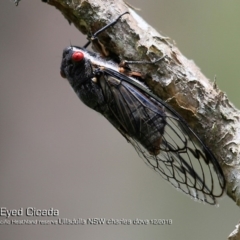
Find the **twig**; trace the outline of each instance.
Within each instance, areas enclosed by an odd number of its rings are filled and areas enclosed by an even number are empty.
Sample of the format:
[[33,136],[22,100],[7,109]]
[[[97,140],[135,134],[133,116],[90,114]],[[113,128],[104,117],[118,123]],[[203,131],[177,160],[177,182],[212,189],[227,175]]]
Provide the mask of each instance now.
[[15,6],[19,6],[18,5],[21,0],[14,0],[14,1]]
[[236,226],[234,231],[229,235],[228,240],[239,240],[240,238],[240,226],[239,222]]
[[223,170],[227,184],[227,193],[240,207],[240,176],[239,171],[240,149],[240,136],[239,111],[229,101],[226,95],[217,87],[216,83],[210,83],[208,79],[203,75],[193,61],[186,59],[177,48],[168,38],[162,36],[158,33],[141,18],[137,14],[132,8],[121,0],[116,1],[104,0],[49,0],[48,3],[60,10],[69,22],[74,24],[82,33],[90,35],[111,21],[124,12],[129,11],[130,15],[123,16],[121,24],[117,24],[106,32],[100,34],[99,39],[109,52],[109,54],[113,54],[127,60],[153,60],[167,54],[166,60],[157,65],[147,64],[143,66],[134,66],[134,70],[139,71],[146,74],[146,84],[153,92],[171,105],[176,111],[180,113],[194,130],[211,150],[218,160]]

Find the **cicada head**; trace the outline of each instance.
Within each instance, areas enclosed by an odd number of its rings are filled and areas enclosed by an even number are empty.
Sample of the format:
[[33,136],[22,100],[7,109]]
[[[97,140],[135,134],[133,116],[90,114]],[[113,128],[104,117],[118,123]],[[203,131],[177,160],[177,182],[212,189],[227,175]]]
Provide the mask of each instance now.
[[91,79],[93,75],[92,66],[91,68],[91,63],[85,56],[86,52],[82,49],[78,47],[76,47],[70,46],[72,47],[65,48],[63,52],[62,61],[60,71],[60,73],[62,77],[67,79],[74,89],[77,85],[78,86]]

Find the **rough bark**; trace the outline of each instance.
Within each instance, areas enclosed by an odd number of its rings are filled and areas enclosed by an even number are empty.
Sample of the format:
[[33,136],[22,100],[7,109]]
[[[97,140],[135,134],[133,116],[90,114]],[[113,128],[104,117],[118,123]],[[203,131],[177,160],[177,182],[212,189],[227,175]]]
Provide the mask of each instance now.
[[120,57],[120,59],[133,60],[152,60],[167,54],[167,57],[157,65],[151,64],[133,66],[134,70],[141,72],[146,74],[146,84],[154,93],[167,102],[178,112],[179,112],[192,128],[200,137],[211,150],[218,160],[223,170],[227,185],[227,193],[240,207],[240,176],[239,172],[240,150],[240,136],[239,111],[229,101],[226,95],[219,89],[215,83],[211,83],[200,71],[193,61],[186,58],[169,39],[161,35],[154,29],[150,26],[135,12],[133,8],[121,0],[48,0],[48,4],[52,5],[59,9],[68,21],[73,24],[84,34],[92,34],[124,12],[128,11],[131,13],[123,17],[121,22],[99,36],[99,40],[105,45],[110,54],[114,54]]
[[240,224],[238,223],[235,228],[233,232],[228,236],[228,240],[239,240],[240,238]]

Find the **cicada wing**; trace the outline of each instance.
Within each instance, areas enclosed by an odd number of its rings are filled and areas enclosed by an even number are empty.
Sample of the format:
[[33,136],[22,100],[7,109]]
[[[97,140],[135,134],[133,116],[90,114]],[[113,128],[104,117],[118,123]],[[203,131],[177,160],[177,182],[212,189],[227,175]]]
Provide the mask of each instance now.
[[[153,99],[151,95],[141,87],[138,88],[135,84],[131,85],[129,78],[123,75],[114,75],[118,73],[105,71],[104,81],[106,85],[104,90],[109,100],[109,108],[115,116],[121,129],[119,130],[133,146],[140,156],[144,159],[145,163],[161,175],[166,180],[172,184],[176,188],[181,190],[193,198],[213,205],[217,203],[217,198],[223,194],[225,185],[224,179],[219,164],[213,155],[191,129],[187,125],[183,119],[163,101],[157,98]],[[143,139],[149,140],[150,143],[156,143],[155,139],[161,139],[157,141],[158,149],[154,145],[154,151],[151,152]],[[141,132],[141,137],[136,138],[133,133],[137,130]]]
[[167,116],[167,124],[165,128],[165,132],[161,146],[161,151],[156,157],[148,153],[135,139],[131,139],[131,143],[143,158],[147,164],[149,166],[157,172],[166,180],[178,189],[189,195],[194,199],[206,202],[213,205],[217,203],[217,198],[223,194],[224,190],[224,182],[220,173],[215,171],[212,161],[215,161],[201,145],[195,143],[189,136],[182,132],[179,122],[173,123],[173,118]]

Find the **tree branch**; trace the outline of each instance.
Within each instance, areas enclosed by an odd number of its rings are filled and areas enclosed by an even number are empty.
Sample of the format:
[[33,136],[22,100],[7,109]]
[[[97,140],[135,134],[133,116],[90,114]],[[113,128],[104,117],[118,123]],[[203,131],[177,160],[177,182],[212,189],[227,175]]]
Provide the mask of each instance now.
[[226,95],[217,87],[216,83],[210,83],[208,79],[203,75],[193,61],[186,59],[177,48],[169,39],[159,34],[140,17],[136,13],[133,8],[121,0],[75,0],[71,1],[65,0],[48,0],[48,4],[52,5],[59,9],[68,21],[74,24],[83,34],[92,34],[124,12],[129,11],[131,15],[126,15],[122,18],[121,22],[99,36],[99,40],[104,44],[110,55],[113,54],[127,60],[153,60],[167,54],[165,61],[160,62],[157,66],[153,64],[147,64],[143,66],[134,66],[134,70],[144,73],[146,73],[146,84],[153,92],[171,105],[176,111],[180,113],[192,128],[200,137],[211,150],[218,160],[223,170],[227,184],[227,193],[240,207],[240,176],[239,171],[240,149],[240,136],[239,111],[229,101]]

